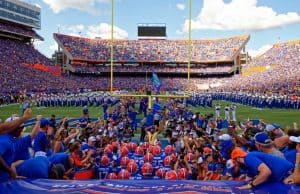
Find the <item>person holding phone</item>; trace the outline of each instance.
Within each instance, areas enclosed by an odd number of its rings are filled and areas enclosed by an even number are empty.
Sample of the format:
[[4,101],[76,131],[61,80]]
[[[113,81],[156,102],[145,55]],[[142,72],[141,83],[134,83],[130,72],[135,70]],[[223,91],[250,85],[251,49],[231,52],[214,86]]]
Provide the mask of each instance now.
[[27,98],[26,101],[25,99],[21,106],[22,115],[21,113],[22,117],[23,116],[26,109],[29,108],[30,108],[30,102]]

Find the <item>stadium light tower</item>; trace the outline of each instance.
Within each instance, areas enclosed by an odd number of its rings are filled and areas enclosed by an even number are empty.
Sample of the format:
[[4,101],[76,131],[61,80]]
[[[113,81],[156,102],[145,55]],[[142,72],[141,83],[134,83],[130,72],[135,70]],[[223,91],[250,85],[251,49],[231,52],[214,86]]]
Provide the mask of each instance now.
[[[147,97],[149,98],[149,102],[148,106],[151,107],[151,98],[153,97],[166,98],[182,98],[187,99],[190,95],[190,72],[191,52],[191,27],[192,7],[192,0],[188,0],[189,2],[189,9],[188,36],[188,63],[187,80],[188,78],[187,87],[187,91],[183,94],[185,95],[161,95],[133,94],[115,94],[113,91],[113,80],[114,52],[113,48],[114,44],[114,23],[115,1],[111,0],[111,30],[110,51],[110,70],[111,68],[110,77],[110,92],[111,96],[126,97]],[[146,75],[146,80],[147,78],[147,73]]]

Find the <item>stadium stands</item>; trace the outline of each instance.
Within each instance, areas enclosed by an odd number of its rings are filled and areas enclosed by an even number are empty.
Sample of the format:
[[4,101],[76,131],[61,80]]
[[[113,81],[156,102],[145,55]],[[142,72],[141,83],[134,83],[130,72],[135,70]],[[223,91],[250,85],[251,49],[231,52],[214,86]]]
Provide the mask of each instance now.
[[[187,62],[188,57],[187,52],[187,40],[114,40],[114,58],[115,62],[159,62],[159,61],[172,63],[177,62]],[[235,37],[211,40],[192,40],[192,48],[191,61],[201,62],[218,61],[232,61],[235,55],[236,56],[249,40],[249,35],[239,36]],[[77,60],[101,62],[106,62],[110,61],[110,40],[104,39],[91,39],[59,34],[54,34],[54,38],[63,49],[71,55],[73,60]]]
[[[65,74],[59,77],[60,72],[51,61],[34,49],[29,43],[25,43],[21,41],[4,38],[0,40],[0,51],[1,49],[0,64],[2,69],[1,74],[1,93],[17,93],[21,90],[25,90],[29,92],[34,92],[41,91],[49,93],[53,92],[70,91],[74,93],[81,90],[110,90],[109,76],[85,76],[86,73],[110,73],[110,67],[103,65],[105,62],[99,63],[102,65],[93,65],[81,63],[72,65],[76,74]],[[256,58],[244,67],[242,76],[238,75],[220,78],[220,76],[213,77],[199,78],[191,77],[190,82],[190,89],[194,91],[200,90],[229,91],[247,91],[263,93],[268,92],[273,92],[294,93],[298,90],[299,84],[299,65],[300,61],[299,54],[300,45],[299,41],[293,41],[291,42],[276,44],[262,56]],[[160,77],[163,83],[162,91],[186,90],[187,86],[187,81],[185,77],[175,77],[170,74],[178,73],[186,74],[186,65],[182,64],[174,63],[174,61],[182,61],[186,60],[186,52],[177,53],[177,58],[174,58],[176,50],[185,49],[185,42],[182,40],[136,40],[132,41],[126,40],[116,40],[115,44],[116,60],[120,61],[119,65],[114,67],[114,72],[119,73],[143,73],[147,72],[168,73],[170,76]],[[210,74],[227,73],[232,71],[233,66],[227,65],[222,66],[200,63],[201,60],[231,60],[235,53],[239,51],[243,45],[247,42],[248,36],[239,36],[225,39],[207,40],[193,40],[193,50],[200,53],[192,59],[198,60],[199,64],[193,63],[191,67],[191,73],[206,74]],[[87,60],[99,60],[104,61],[109,60],[109,41],[100,39],[89,39],[57,34],[53,35],[66,51],[70,52],[73,58],[79,58]],[[149,74],[148,79],[143,76],[137,76],[133,77],[125,76],[121,77],[115,76],[113,86],[116,89],[136,90],[143,91],[147,89],[152,89],[151,75]],[[172,61],[173,62],[156,65],[146,64],[142,65],[135,62],[143,60],[155,61],[159,59],[165,62]],[[132,61],[132,65],[121,63],[124,60]],[[159,48],[155,54],[152,53],[155,48]],[[203,52],[209,53],[204,57]]]
[[223,89],[238,91],[242,90],[245,91],[259,92],[262,93],[267,92],[294,93],[299,90],[300,72],[300,40],[283,43],[275,44],[274,43],[273,47],[264,54],[256,58],[245,66],[242,74],[243,76],[237,75],[223,86]]
[[[66,84],[73,85],[59,76],[55,76],[49,73],[51,68],[55,69],[53,62],[40,53],[36,50],[30,45],[26,43],[16,40],[4,39],[0,39],[0,62],[1,70],[0,74],[1,88],[1,93],[17,93],[21,90],[25,90],[33,92],[42,91],[49,90],[47,91],[65,90],[67,85]],[[40,71],[35,68],[25,67],[31,64],[39,64],[49,69],[49,72]]]
[[[123,67],[115,66],[114,68],[114,72],[123,73],[139,72],[140,73],[148,71],[148,72],[165,73],[179,73],[186,74],[187,70],[187,65],[184,66],[186,67],[177,66],[173,67],[169,67],[164,65],[148,65],[144,66],[121,66]],[[207,66],[203,67],[199,66],[193,66],[195,67],[191,67],[190,72],[193,73],[204,73],[208,74],[217,73],[227,73],[233,68],[230,66]],[[101,73],[106,72],[106,73],[110,72],[110,66],[105,66],[85,65],[73,65],[73,69],[74,68],[76,73]]]

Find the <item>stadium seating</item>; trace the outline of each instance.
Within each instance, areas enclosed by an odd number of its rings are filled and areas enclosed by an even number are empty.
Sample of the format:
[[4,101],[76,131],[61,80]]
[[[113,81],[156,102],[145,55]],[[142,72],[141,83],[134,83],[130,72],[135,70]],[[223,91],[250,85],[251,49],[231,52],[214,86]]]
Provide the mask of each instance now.
[[[132,66],[114,66],[114,72],[123,73],[138,72],[140,73],[148,71],[148,72],[165,73],[181,73],[186,74],[187,72],[187,65],[184,66],[186,67],[177,66],[173,67],[169,67],[164,65],[152,65],[134,66],[130,65]],[[193,66],[195,67],[191,67],[190,72],[193,73],[204,73],[208,74],[217,73],[227,73],[233,68],[230,66],[216,66],[218,67],[212,66],[207,66],[203,67],[199,66]],[[110,66],[105,66],[85,65],[73,65],[73,69],[74,68],[76,73],[101,73],[106,72],[106,73],[110,72]]]
[[22,90],[26,90],[30,92],[35,92],[48,90],[49,91],[61,91],[66,89],[67,84],[72,85],[72,81],[71,83],[64,79],[58,76],[55,76],[48,72],[42,71],[35,68],[27,67],[33,64],[43,65],[43,67],[51,69],[51,68],[55,68],[53,62],[40,53],[31,46],[27,44],[20,41],[14,40],[4,39],[0,39],[0,65],[1,69],[0,73],[1,89],[0,93],[17,93]]
[[[160,61],[165,62],[187,62],[188,57],[187,40],[114,40],[114,60],[117,62],[156,62]],[[191,57],[191,61],[203,62],[214,61],[232,61],[235,55],[237,55],[250,38],[246,35],[244,36],[240,36],[228,38],[211,40],[192,40]],[[70,53],[73,59],[76,60],[93,61],[106,62],[110,61],[110,40],[104,39],[91,39],[59,34],[54,34],[54,38],[63,49]]]
[[[110,72],[110,66],[93,66],[72,64],[77,74],[64,74],[60,76],[54,76],[56,70],[53,62],[41,54],[30,45],[21,41],[6,39],[0,39],[0,65],[2,70],[0,73],[1,89],[0,94],[4,95],[21,91],[54,93],[69,92],[76,93],[82,90],[110,90],[110,76],[85,76],[84,73],[95,72]],[[247,91],[263,93],[270,92],[295,93],[300,82],[300,70],[299,66],[300,62],[300,45],[299,41],[295,41],[286,43],[276,44],[263,55],[255,59],[244,67],[243,74],[230,77],[218,78],[195,78],[191,77],[190,82],[190,90],[237,91]],[[114,76],[113,88],[137,91],[152,90],[151,71],[177,73],[186,73],[186,67],[177,65],[173,66],[169,65],[155,66],[146,65],[140,66],[127,66],[121,65],[114,69],[115,72],[142,72],[149,71],[148,78],[128,76],[122,77]],[[55,34],[56,38],[64,44],[65,49],[69,50],[76,57],[96,59],[100,58],[99,52],[104,53],[109,53],[109,41],[105,40],[77,38],[70,36]],[[160,78],[163,84],[161,90],[166,91],[183,90],[187,90],[187,79],[178,77],[169,76]],[[233,44],[233,42],[241,44],[245,43],[245,37],[236,37],[227,39],[219,39],[212,41],[199,40],[204,46],[210,42],[211,48],[224,48],[220,45],[226,45],[228,40]],[[210,73],[227,72],[233,67],[227,66],[210,67],[198,65],[191,68],[191,72],[198,73]],[[172,54],[167,53],[167,47],[156,41],[150,41],[149,47],[142,48],[145,44],[132,41],[136,44],[140,44],[141,49],[145,54],[148,49],[152,51],[154,46],[160,47],[160,54],[167,62],[167,58],[172,58]],[[146,57],[148,61],[160,55],[153,56],[141,54],[135,55],[126,53],[124,49],[124,54],[115,54],[121,58],[128,55],[138,60],[137,56]],[[122,45],[128,46],[134,44],[130,41],[126,40],[117,40],[115,46],[123,50]],[[166,43],[179,48],[183,45],[183,41],[166,41]],[[91,50],[84,50],[87,52],[80,52],[77,48],[80,44],[83,49],[91,46]],[[222,51],[224,57],[230,58],[231,54],[226,55],[223,53],[231,53],[230,48],[229,51]],[[93,54],[92,50],[98,48],[98,54]],[[212,56],[207,56],[206,60],[212,59]],[[216,59],[222,55],[216,55]],[[239,49],[235,45],[234,49]],[[201,51],[198,57],[201,57]],[[128,50],[136,48],[128,48]]]
[[271,92],[289,93],[293,94],[298,90],[300,78],[300,40],[277,44],[276,44],[264,54],[256,58],[246,65],[242,73],[243,76],[238,75],[228,82],[227,84],[223,85],[223,89],[238,91],[242,90],[247,91],[258,92],[263,93],[268,91]]

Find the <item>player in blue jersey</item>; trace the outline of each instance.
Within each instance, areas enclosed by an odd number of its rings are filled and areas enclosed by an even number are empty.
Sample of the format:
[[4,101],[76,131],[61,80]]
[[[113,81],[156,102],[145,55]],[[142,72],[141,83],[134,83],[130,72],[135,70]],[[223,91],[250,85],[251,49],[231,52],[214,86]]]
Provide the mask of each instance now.
[[96,172],[96,177],[100,179],[106,179],[106,178],[110,172],[111,170],[110,164],[110,160],[108,156],[104,155],[101,157],[100,164],[97,164],[95,168]]
[[139,167],[140,168],[143,166],[144,162],[144,149],[140,146],[138,146],[135,151],[135,153],[133,157],[133,159],[137,164]]
[[158,180],[161,178],[159,177],[154,174],[154,170],[152,164],[148,163],[144,163],[144,164],[141,169],[142,176],[141,179],[144,180]]
[[154,159],[152,163],[154,167],[156,170],[161,167],[163,166],[164,159],[165,157],[160,146],[156,145],[155,147],[154,145],[153,151],[153,155],[154,155],[153,159]]

